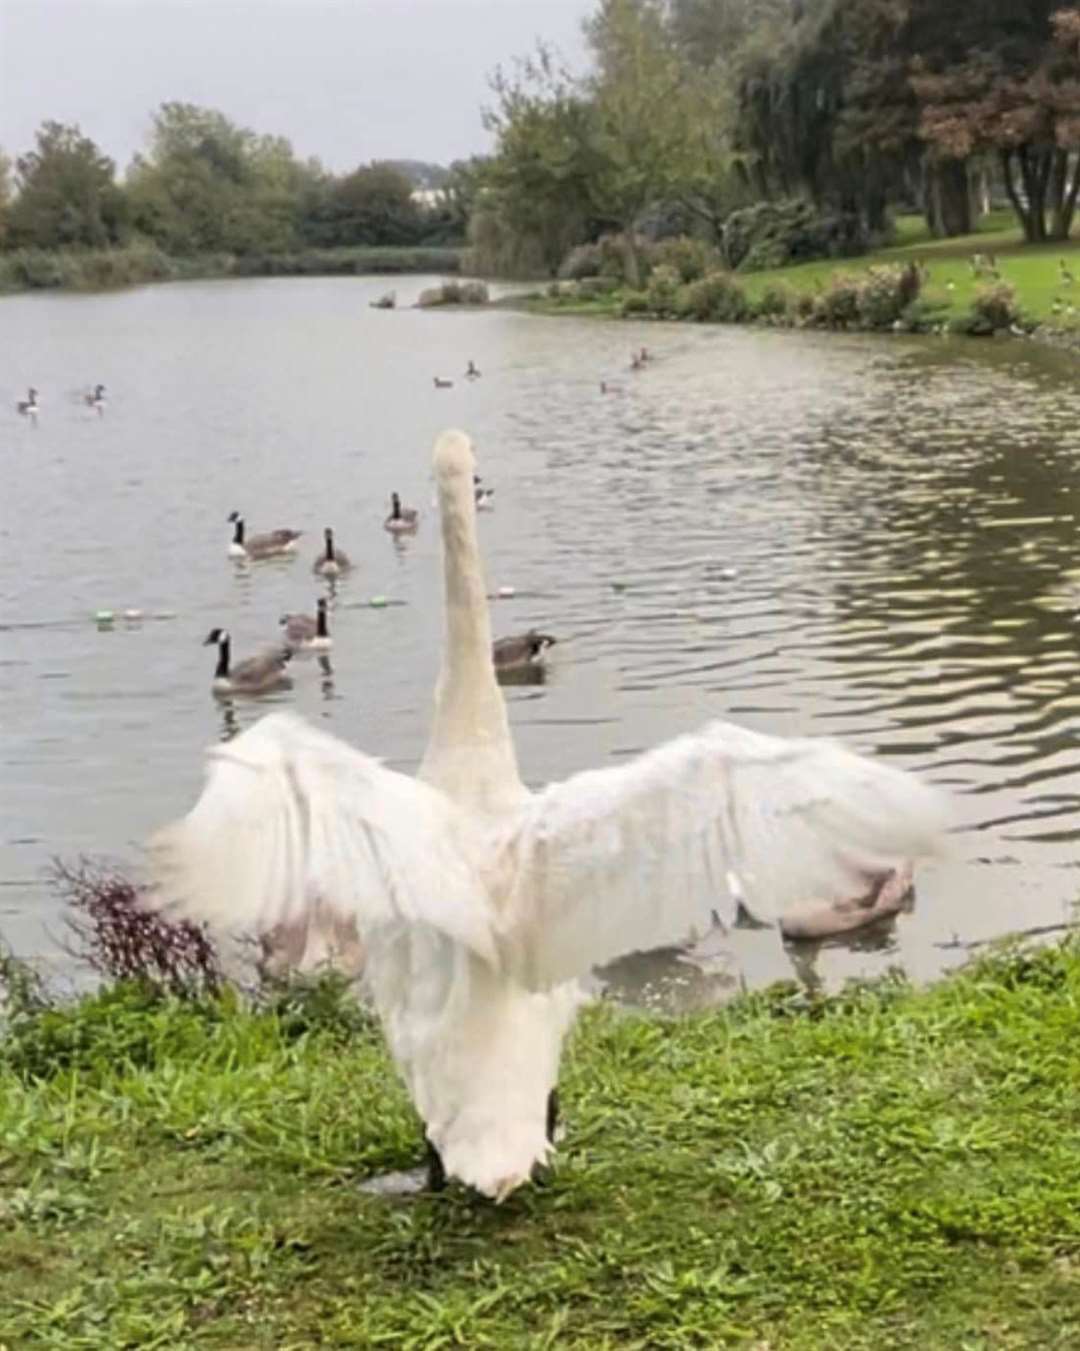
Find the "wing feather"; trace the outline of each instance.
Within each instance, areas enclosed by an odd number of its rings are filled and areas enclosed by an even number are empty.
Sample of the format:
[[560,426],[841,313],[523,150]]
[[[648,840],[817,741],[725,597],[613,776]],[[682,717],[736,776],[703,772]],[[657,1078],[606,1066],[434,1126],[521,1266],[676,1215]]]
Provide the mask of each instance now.
[[731,923],[741,900],[757,918],[774,922],[794,901],[849,899],[866,891],[868,879],[936,850],[947,818],[945,797],[912,775],[824,740],[786,740],[718,721],[618,767],[583,773],[550,787],[527,803],[503,841],[493,871],[504,961],[529,988],[546,988],[630,951],[689,940],[707,930],[717,917]]
[[226,745],[210,750],[204,791],[189,815],[155,835],[148,844],[153,906],[228,929],[257,934],[320,916],[323,909],[339,920],[355,921],[362,936],[387,925],[426,925],[490,961],[495,960],[489,903],[468,850],[470,828],[455,806],[439,790],[382,767],[378,762],[291,714],[278,713],[265,718]]

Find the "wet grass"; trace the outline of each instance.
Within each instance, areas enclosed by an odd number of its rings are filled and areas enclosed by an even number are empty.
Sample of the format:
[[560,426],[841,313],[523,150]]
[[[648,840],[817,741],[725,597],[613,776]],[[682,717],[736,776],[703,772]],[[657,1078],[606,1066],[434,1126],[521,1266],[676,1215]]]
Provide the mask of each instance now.
[[23,1348],[589,1347],[924,1348],[1072,1347],[1080,1344],[1080,949],[1073,945],[992,959],[925,992],[892,981],[811,1006],[791,990],[746,998],[727,1010],[669,1021],[596,1006],[580,1022],[564,1065],[562,1091],[568,1129],[552,1179],[496,1208],[456,1191],[403,1201],[360,1193],[364,1177],[417,1162],[420,1132],[371,1024],[330,1001],[320,1010],[283,1001],[252,1012],[229,995],[193,1006],[118,987],[64,1010],[30,1010],[0,1043],[0,1345]]

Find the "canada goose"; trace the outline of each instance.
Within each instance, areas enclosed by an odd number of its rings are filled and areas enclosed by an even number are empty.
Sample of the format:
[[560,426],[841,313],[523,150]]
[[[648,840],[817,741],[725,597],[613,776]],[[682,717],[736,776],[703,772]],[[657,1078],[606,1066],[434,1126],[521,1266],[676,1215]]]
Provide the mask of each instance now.
[[415,531],[419,522],[419,512],[416,508],[403,507],[398,493],[394,491],[391,495],[391,510],[384,522],[384,529],[396,533],[403,533]]
[[106,401],[106,388],[104,384],[97,384],[94,388],[92,392],[85,393],[83,397],[84,401],[87,406],[96,410],[99,415],[103,413]]
[[453,380],[442,378],[436,376],[434,379],[434,386],[438,389],[447,389],[453,387]]
[[777,739],[720,720],[624,763],[578,774],[535,795],[523,785],[492,658],[492,638],[476,529],[471,444],[461,432],[441,435],[434,451],[443,539],[446,637],[430,739],[416,779],[398,773],[291,713],[274,714],[208,753],[207,783],[193,811],[150,841],[151,907],[248,933],[303,936],[301,967],[327,955],[340,925],[364,947],[365,974],[394,1058],[425,1125],[431,1186],[455,1177],[500,1202],[551,1154],[560,1048],[584,996],[580,982],[596,965],[709,930],[714,913],[733,923],[741,904],[763,921],[805,895],[840,901],[937,846],[944,813],[940,795],[907,773],[822,740]]
[[337,577],[352,567],[351,563],[347,555],[335,546],[332,529],[328,527],[324,531],[324,552],[317,557],[313,566],[313,572],[317,575],[330,578]]
[[466,378],[473,379],[481,377],[481,373],[472,359],[469,359],[465,376]]
[[218,694],[257,694],[288,686],[292,683],[284,670],[293,653],[286,647],[275,648],[246,659],[234,666],[230,666],[230,636],[226,629],[213,628],[202,645],[217,645],[218,659],[211,690]]
[[325,651],[332,647],[332,640],[328,632],[327,611],[327,601],[325,597],[319,597],[316,603],[316,615],[297,613],[288,613],[282,616],[279,622],[284,627],[286,644],[292,649],[318,650]]
[[1075,280],[1075,276],[1067,265],[1063,257],[1059,262],[1059,270],[1061,279],[1064,284],[1070,286],[1074,284]]
[[228,548],[228,556],[239,559],[259,560],[295,554],[297,541],[303,532],[285,528],[279,528],[269,532],[245,538],[245,519],[237,512],[233,510],[226,520],[235,527],[233,537]]
[[17,412],[21,415],[36,418],[39,411],[38,396],[37,390],[33,387],[29,387],[27,393],[27,399],[18,401],[16,405]]
[[532,630],[525,633],[500,639],[493,644],[493,661],[497,671],[511,671],[543,664],[547,648],[555,644],[557,640],[552,636]]
[[473,478],[474,486],[474,498],[477,509],[482,510],[489,510],[493,508],[494,489],[481,486],[481,477],[474,474]]

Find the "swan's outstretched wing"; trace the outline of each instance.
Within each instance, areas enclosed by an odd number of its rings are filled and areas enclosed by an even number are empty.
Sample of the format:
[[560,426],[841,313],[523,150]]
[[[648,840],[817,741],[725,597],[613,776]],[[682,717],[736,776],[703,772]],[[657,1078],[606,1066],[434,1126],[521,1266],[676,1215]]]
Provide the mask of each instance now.
[[461,844],[468,827],[452,803],[436,789],[380,766],[376,761],[289,713],[268,715],[232,741],[209,752],[207,783],[193,810],[150,840],[151,905],[227,929],[257,934],[310,919],[355,922],[362,937],[389,926],[426,926],[490,961],[495,956],[485,893]]
[[664,745],[624,766],[582,773],[545,790],[526,804],[503,844],[493,873],[506,963],[532,989],[551,985],[632,950],[679,942],[708,928],[714,914],[730,923],[740,898],[758,919],[776,920],[794,900],[850,898],[865,893],[872,877],[934,850],[946,820],[945,799],[913,776],[824,740],[782,740],[720,721]]

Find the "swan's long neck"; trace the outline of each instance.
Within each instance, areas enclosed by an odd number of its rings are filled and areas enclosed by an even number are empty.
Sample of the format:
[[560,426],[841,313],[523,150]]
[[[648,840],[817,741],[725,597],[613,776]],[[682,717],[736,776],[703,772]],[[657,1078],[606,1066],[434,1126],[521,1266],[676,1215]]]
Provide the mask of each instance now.
[[482,812],[499,812],[513,806],[524,794],[502,694],[496,680],[492,656],[492,641],[483,570],[477,541],[471,473],[443,469],[439,473],[439,496],[443,542],[446,622],[444,655],[436,694],[433,730],[418,774],[463,805]]

